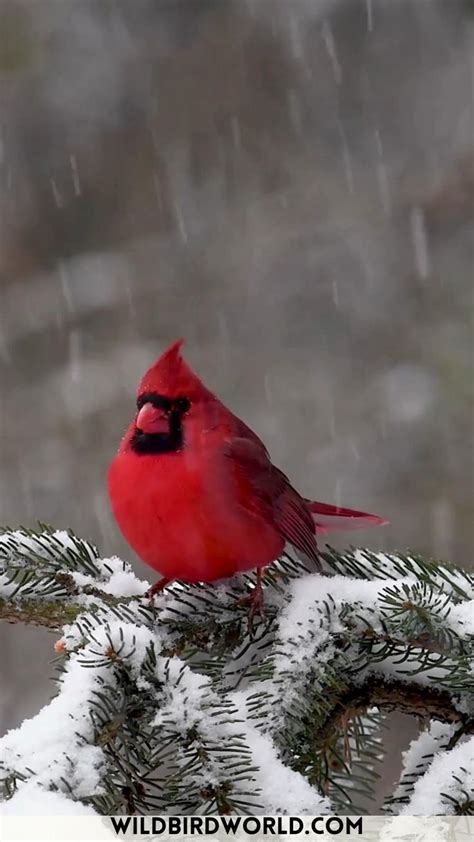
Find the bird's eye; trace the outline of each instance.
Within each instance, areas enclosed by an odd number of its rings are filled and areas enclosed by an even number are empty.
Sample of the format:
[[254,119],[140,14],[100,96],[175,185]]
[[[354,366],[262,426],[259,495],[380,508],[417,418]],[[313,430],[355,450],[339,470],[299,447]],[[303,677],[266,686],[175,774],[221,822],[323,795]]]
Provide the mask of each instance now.
[[176,408],[179,410],[181,414],[185,414],[190,408],[190,402],[188,398],[184,397],[180,398],[178,398],[176,402]]

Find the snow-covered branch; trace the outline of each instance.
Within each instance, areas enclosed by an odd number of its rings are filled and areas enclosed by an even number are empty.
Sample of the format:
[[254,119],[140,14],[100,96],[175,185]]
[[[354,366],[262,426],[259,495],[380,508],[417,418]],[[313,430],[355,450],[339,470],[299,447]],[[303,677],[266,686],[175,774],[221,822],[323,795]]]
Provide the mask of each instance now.
[[96,548],[72,535],[44,528],[39,532],[14,531],[0,535],[0,609],[4,619],[62,627],[56,649],[63,654],[57,697],[36,716],[0,740],[0,763],[7,798],[31,784],[60,793],[102,812],[257,812],[318,813],[359,809],[358,796],[369,793],[384,750],[379,729],[384,712],[395,709],[415,715],[432,729],[445,729],[446,739],[432,740],[433,756],[420,765],[407,760],[407,770],[388,806],[395,812],[423,802],[417,782],[430,773],[435,758],[450,757],[443,811],[465,811],[469,771],[455,764],[473,730],[473,582],[467,574],[449,564],[438,564],[402,554],[378,554],[359,550],[323,553],[324,575],[307,572],[298,560],[286,556],[268,570],[265,577],[266,614],[249,637],[246,611],[239,599],[254,582],[250,575],[213,585],[190,586],[176,583],[152,604],[142,596],[147,588],[120,559],[101,559]]

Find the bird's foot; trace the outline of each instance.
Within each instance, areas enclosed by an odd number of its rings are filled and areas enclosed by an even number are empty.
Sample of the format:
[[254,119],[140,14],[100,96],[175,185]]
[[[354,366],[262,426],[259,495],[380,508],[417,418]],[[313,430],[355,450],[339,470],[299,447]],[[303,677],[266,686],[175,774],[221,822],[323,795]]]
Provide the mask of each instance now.
[[264,618],[264,601],[261,570],[260,567],[257,571],[257,581],[250,594],[240,598],[237,603],[240,605],[245,605],[249,606],[248,621],[248,629],[250,635],[252,633],[254,626],[254,617],[258,614],[260,618]]
[[172,580],[167,578],[163,577],[148,589],[149,590],[145,593],[145,597],[152,600],[156,593],[161,593],[164,589]]

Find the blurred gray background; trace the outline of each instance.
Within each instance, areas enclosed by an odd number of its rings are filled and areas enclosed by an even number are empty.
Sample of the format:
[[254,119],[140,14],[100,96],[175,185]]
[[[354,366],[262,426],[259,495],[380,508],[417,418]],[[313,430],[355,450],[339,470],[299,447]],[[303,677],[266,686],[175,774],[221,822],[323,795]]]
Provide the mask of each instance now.
[[[472,320],[474,160],[472,71],[474,4],[471,0],[43,0],[39,3],[2,0],[0,14],[0,524],[34,524],[38,518],[94,540],[104,555],[119,553],[149,575],[121,541],[110,515],[105,490],[106,469],[133,411],[136,380],[170,340],[185,335],[187,358],[210,386],[264,438],[273,457],[306,495],[384,514],[392,526],[336,539],[373,547],[407,549],[469,565],[473,547],[472,378],[473,346]],[[34,713],[52,692],[50,661],[55,636],[32,629],[0,626],[0,733]],[[407,724],[399,720],[386,739],[399,747]],[[386,782],[397,772],[395,759]]]

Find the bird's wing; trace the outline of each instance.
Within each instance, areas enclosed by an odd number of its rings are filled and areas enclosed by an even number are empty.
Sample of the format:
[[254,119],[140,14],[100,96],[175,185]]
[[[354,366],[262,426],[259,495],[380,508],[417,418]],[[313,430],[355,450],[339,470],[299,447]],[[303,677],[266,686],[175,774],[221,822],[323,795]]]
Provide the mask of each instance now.
[[273,522],[283,538],[319,565],[315,534],[314,521],[305,501],[291,485],[286,475],[272,464],[264,445],[253,432],[250,437],[246,435],[247,428],[243,425],[238,431],[244,434],[231,437],[226,442],[225,455],[231,459],[240,492],[239,497],[240,504],[263,517],[269,522]]

